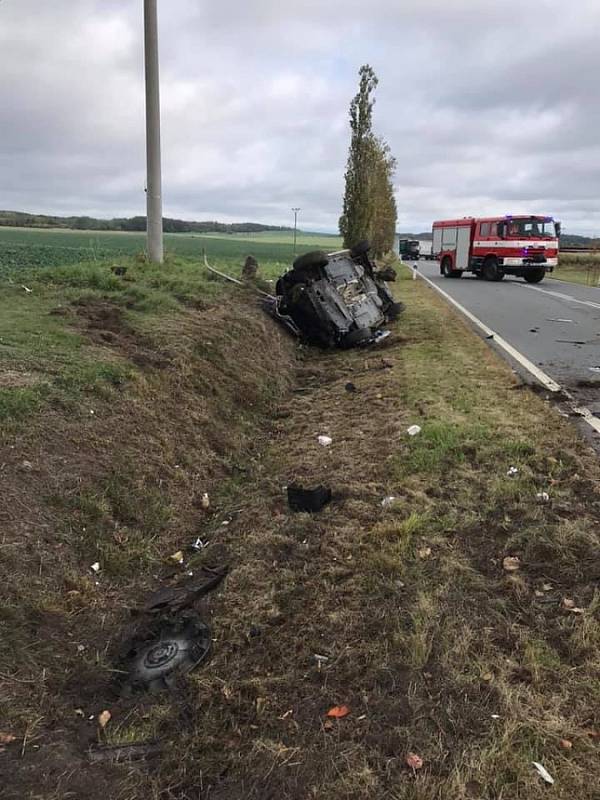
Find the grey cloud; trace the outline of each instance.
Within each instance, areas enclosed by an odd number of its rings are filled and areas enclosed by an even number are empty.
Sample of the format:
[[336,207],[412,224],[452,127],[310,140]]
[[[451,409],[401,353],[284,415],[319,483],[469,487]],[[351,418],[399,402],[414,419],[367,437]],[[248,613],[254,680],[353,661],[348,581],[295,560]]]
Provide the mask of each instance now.
[[[600,231],[597,201],[600,153],[595,134],[600,121],[599,52],[593,37],[600,21],[600,6],[590,0],[580,0],[569,8],[557,0],[544,0],[516,7],[485,0],[370,0],[289,0],[223,0],[219,3],[199,3],[195,0],[160,0],[165,214],[190,218],[252,219],[288,223],[291,206],[300,205],[304,227],[335,229],[339,215],[348,140],[347,107],[356,87],[358,66],[370,61],[381,79],[375,109],[375,128],[388,140],[398,160],[397,189],[400,228],[425,229],[435,217],[536,210],[561,216],[567,230],[583,232]],[[0,6],[0,206],[51,212],[114,215],[144,213],[144,129],[141,1],[135,0],[55,0],[51,5],[28,0],[5,0]]]

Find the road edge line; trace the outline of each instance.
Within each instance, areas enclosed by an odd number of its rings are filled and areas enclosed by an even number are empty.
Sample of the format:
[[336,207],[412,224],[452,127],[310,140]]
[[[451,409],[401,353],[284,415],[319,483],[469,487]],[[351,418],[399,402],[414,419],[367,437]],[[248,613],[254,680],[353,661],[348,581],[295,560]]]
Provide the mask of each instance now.
[[574,399],[571,394],[501,337],[492,329],[487,326],[473,314],[432,281],[413,267],[409,267],[420,279],[424,281],[452,305],[491,339],[546,388],[553,393],[562,392],[572,404],[572,410],[598,433],[600,433],[600,419],[596,418],[588,408],[575,405]]

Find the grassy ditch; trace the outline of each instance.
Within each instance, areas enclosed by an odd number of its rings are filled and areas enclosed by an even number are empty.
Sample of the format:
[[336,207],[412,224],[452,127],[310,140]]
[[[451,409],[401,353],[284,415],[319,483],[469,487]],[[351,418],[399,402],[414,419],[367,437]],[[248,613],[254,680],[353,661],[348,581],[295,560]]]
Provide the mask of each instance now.
[[[303,798],[419,800],[537,800],[549,791],[531,764],[539,760],[555,778],[552,795],[563,800],[592,800],[600,796],[599,690],[600,467],[569,423],[532,392],[423,283],[399,279],[396,290],[408,306],[383,349],[326,352],[297,348],[236,294],[224,313],[216,302],[130,309],[107,290],[97,289],[124,313],[129,326],[144,336],[145,363],[138,365],[128,350],[108,347],[133,375],[90,404],[86,386],[70,409],[48,397],[39,411],[4,423],[1,460],[6,491],[2,521],[4,678],[2,728],[17,737],[0,756],[14,798],[104,797],[165,799]],[[211,557],[229,562],[231,574],[202,610],[213,626],[214,656],[171,694],[125,700],[114,695],[114,648],[144,592]],[[158,741],[162,753],[149,763],[88,764],[85,750],[94,742]],[[331,484],[335,499],[319,515],[293,514],[286,507],[284,487],[291,481]],[[200,556],[187,554],[185,566],[167,569],[168,556],[198,535],[211,544]],[[107,352],[84,325],[79,352]],[[93,323],[110,335],[113,317],[103,309]],[[345,704],[350,712],[340,720],[326,717],[327,710]],[[96,722],[103,708],[113,716],[104,730]],[[410,752],[423,758],[422,769],[407,766]],[[198,501],[206,490],[213,501],[207,512]],[[318,444],[319,433],[333,437],[330,448]],[[95,559],[103,566],[97,577],[88,568]],[[69,332],[77,316],[60,317]],[[414,423],[422,430],[412,438],[405,431]],[[25,344],[18,358],[29,365]]]

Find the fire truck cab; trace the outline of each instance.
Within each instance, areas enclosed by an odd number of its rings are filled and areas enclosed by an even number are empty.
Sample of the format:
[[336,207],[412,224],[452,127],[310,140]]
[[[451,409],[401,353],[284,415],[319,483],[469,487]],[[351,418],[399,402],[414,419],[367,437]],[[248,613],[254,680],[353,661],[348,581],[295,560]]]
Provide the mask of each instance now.
[[455,220],[437,221],[433,223],[433,254],[439,261],[440,273],[449,278],[460,278],[465,271],[489,281],[500,281],[506,273],[522,277],[529,283],[541,282],[547,272],[551,272],[558,263],[558,238],[560,234],[560,223],[548,216],[509,215],[502,217],[475,218],[471,217]]

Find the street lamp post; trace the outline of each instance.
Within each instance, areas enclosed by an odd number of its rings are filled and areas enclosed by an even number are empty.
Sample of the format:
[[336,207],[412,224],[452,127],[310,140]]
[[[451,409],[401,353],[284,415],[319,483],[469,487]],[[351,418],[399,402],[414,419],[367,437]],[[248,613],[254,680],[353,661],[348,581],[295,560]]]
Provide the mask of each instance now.
[[145,63],[146,100],[147,178],[147,242],[148,256],[151,262],[162,264],[163,258],[162,184],[161,171],[160,103],[159,80],[157,0],[144,0]]
[[293,250],[293,254],[295,258],[296,252],[297,230],[297,219],[298,213],[301,209],[298,207],[292,209],[294,215],[294,231]]

